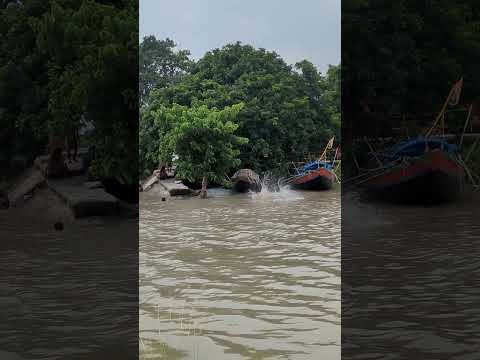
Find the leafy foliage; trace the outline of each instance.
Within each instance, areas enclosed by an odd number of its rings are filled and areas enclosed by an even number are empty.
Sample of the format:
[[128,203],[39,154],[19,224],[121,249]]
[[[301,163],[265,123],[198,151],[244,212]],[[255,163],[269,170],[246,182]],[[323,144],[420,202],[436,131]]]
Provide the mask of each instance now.
[[0,8],[0,58],[0,123],[2,130],[0,134],[0,167],[8,170],[10,159],[19,154],[24,155],[28,160],[32,160],[35,153],[41,150],[47,138],[47,132],[43,125],[47,122],[48,116],[47,106],[48,98],[46,68],[47,59],[36,50],[36,33],[31,23],[39,17],[49,6],[44,2],[31,0],[20,3],[15,1],[3,2]]
[[142,41],[139,48],[139,93],[141,105],[147,100],[152,89],[160,87],[164,87],[178,80],[182,74],[187,73],[192,64],[188,56],[190,55],[189,50],[181,50],[175,52],[176,45],[171,39],[158,40],[153,36],[146,36]]
[[320,152],[331,135],[339,135],[339,93],[338,68],[332,67],[326,77],[321,76],[315,66],[307,61],[297,64],[297,72],[289,66],[275,53],[236,43],[210,51],[201,59],[192,65],[190,73],[167,86],[153,90],[146,106],[141,110],[140,137],[140,147],[141,175],[147,175],[155,164],[156,153],[151,143],[160,144],[165,140],[154,131],[159,125],[154,123],[152,115],[163,106],[171,107],[175,104],[193,108],[203,107],[221,109],[240,103],[245,104],[235,120],[238,127],[238,135],[250,140],[240,147],[241,166],[260,171],[284,166],[288,161],[301,159],[309,152]]
[[[396,137],[406,134],[406,128],[410,136],[414,135],[431,126],[453,84],[463,77],[464,83],[459,109],[467,107],[480,91],[480,75],[478,64],[480,53],[480,13],[477,1],[469,0],[431,0],[427,1],[405,0],[394,1],[372,0],[347,0],[342,2],[342,115],[344,119],[342,133],[345,151],[343,155],[343,170],[352,175],[357,171],[352,152],[359,158],[369,152],[368,146],[356,145],[352,139],[367,137]],[[447,113],[446,125],[454,132],[463,129],[466,113]],[[370,112],[364,111],[366,102]],[[394,130],[401,128],[402,132]],[[476,161],[473,155],[471,161]]]
[[[463,99],[466,104],[478,94],[480,79],[477,62],[480,54],[480,14],[477,1],[443,0],[420,1],[410,0],[391,1],[373,0],[350,0],[342,2],[342,58],[344,91],[343,96],[343,104],[344,116],[350,117],[344,124],[353,124],[361,119],[353,114],[359,112],[358,105],[364,97],[373,98],[377,108],[384,108],[380,111],[385,113],[384,123],[392,113],[409,113],[413,114],[432,113],[438,111],[453,84],[463,76],[465,81]],[[392,124],[387,123],[382,127],[391,132]]]
[[16,6],[9,6],[1,10],[0,32],[6,41],[2,43],[4,57],[0,58],[0,106],[2,113],[1,121],[8,129],[8,141],[1,144],[7,149],[21,145],[20,151],[31,157],[37,155],[47,142],[48,134],[66,132],[69,128],[78,127],[83,116],[93,123],[94,129],[93,143],[96,148],[96,158],[92,166],[95,173],[102,178],[115,178],[124,183],[136,183],[137,173],[137,149],[138,139],[136,135],[138,111],[137,90],[138,72],[138,36],[137,32],[138,12],[136,2],[131,0],[115,1],[26,0]]
[[211,109],[204,105],[190,108],[178,105],[170,107],[162,106],[156,111],[154,120],[159,129],[170,129],[161,135],[163,140],[160,146],[160,158],[166,162],[171,161],[174,154],[179,158],[175,161],[177,168],[177,174],[182,178],[196,183],[204,177],[208,180],[219,183],[223,181],[228,172],[240,165],[238,145],[246,144],[248,139],[236,136],[235,133],[238,128],[234,121],[243,107],[243,103],[219,110],[215,108]]

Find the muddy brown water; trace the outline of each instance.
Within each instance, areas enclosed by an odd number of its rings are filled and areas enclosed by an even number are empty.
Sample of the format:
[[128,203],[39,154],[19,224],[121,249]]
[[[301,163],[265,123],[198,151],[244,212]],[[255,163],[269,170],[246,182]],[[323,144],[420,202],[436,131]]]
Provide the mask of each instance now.
[[480,359],[480,219],[479,212],[480,194],[467,191],[454,202],[428,207],[395,205],[383,202],[369,202],[353,192],[342,194],[342,359],[389,359],[393,360],[408,359],[457,360]]
[[141,194],[140,221],[140,358],[145,359],[306,359],[340,359],[340,194],[338,190],[324,192],[306,192],[283,190],[277,193],[242,194],[232,195],[225,191],[211,190],[209,199],[170,199],[164,203],[154,192]]
[[[136,358],[138,351],[138,319],[137,274],[138,224],[136,219],[104,218],[94,218],[75,220],[57,196],[47,189],[40,189],[35,192],[35,196],[21,207],[0,211],[0,257],[2,268],[0,279],[0,359],[7,359],[131,359]],[[59,221],[65,225],[63,231],[55,231],[54,224]]]

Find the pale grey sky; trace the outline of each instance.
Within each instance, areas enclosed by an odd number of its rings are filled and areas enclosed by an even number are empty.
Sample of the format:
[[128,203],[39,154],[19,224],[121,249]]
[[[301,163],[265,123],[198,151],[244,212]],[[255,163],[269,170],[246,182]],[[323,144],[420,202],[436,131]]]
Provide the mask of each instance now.
[[140,37],[153,34],[159,39],[170,38],[176,42],[179,48],[189,49],[196,60],[201,57],[208,51],[236,41],[275,51],[290,64],[306,59],[314,63],[324,73],[329,64],[339,65],[341,44],[341,0],[195,0],[140,0]]

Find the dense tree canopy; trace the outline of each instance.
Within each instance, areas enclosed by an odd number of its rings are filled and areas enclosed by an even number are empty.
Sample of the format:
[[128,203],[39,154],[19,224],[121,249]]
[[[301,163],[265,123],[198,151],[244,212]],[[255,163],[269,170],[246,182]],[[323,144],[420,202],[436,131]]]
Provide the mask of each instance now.
[[188,56],[190,54],[188,50],[183,50],[175,51],[176,44],[171,39],[158,40],[153,36],[146,36],[140,44],[139,53],[139,93],[141,104],[145,102],[149,95],[151,90],[155,88],[164,87],[180,79],[180,76],[189,70],[192,63]]
[[192,65],[189,74],[165,87],[159,87],[152,92],[147,105],[141,111],[140,149],[141,175],[147,175],[158,163],[158,149],[162,141],[162,131],[154,121],[154,113],[164,106],[172,107],[176,104],[188,107],[203,107],[220,109],[240,103],[244,104],[235,121],[238,126],[237,135],[250,140],[240,147],[241,166],[248,167],[260,171],[284,166],[288,161],[301,159],[309,152],[320,152],[331,135],[339,135],[340,114],[339,116],[340,95],[339,69],[332,66],[326,77],[322,76],[313,64],[307,61],[297,64],[295,69],[288,65],[275,53],[245,45],[234,43],[211,51]]
[[[394,113],[431,114],[439,110],[452,85],[463,76],[465,81],[462,103],[467,104],[475,97],[479,95],[480,73],[478,69],[478,61],[480,54],[480,13],[477,0],[432,0],[428,1],[406,0],[393,1],[377,0],[347,0],[342,3],[342,39],[343,95],[344,125],[351,125],[360,119],[354,114],[363,98],[370,98],[380,112],[385,112],[385,120]],[[385,130],[392,129],[391,124],[384,124]]]
[[137,98],[138,64],[138,13],[136,1],[128,0],[118,1],[26,0],[1,8],[0,25],[1,42],[0,69],[0,120],[4,129],[0,145],[7,160],[15,153],[21,153],[31,158],[39,154],[47,143],[48,134],[65,132],[66,128],[79,125],[80,118],[85,118],[92,122],[94,127],[94,141],[97,157],[93,163],[94,171],[100,178],[115,178],[122,182],[134,183],[137,176],[137,131],[138,102]]
[[15,1],[3,1],[0,11],[0,61],[0,123],[2,130],[0,134],[0,168],[9,169],[9,163],[13,156],[20,154],[25,155],[30,158],[40,150],[47,136],[45,124],[48,120],[48,78],[46,68],[48,59],[36,50],[36,34],[32,24],[47,10],[48,5],[41,1],[27,1],[22,4]]
[[[363,153],[370,151],[368,147],[352,141],[367,136],[396,137],[404,135],[421,135],[424,129],[430,127],[454,83],[463,77],[464,83],[460,104],[454,110],[467,110],[471,102],[480,96],[480,69],[477,62],[480,57],[480,9],[476,0],[431,0],[427,1],[407,0],[392,1],[384,0],[344,0],[342,4],[342,134],[345,147],[344,164],[355,168],[350,152]],[[462,131],[468,111],[450,111],[445,119],[448,131],[453,133]]]

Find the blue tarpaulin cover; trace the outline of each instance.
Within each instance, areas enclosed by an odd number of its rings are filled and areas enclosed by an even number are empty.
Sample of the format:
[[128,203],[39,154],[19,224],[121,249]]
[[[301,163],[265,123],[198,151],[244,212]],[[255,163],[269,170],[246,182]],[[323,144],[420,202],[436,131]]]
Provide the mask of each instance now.
[[439,138],[426,138],[421,137],[413,139],[400,143],[391,148],[390,154],[391,159],[401,158],[402,157],[409,156],[413,157],[422,155],[426,149],[432,150],[433,149],[441,149],[446,152],[450,153],[454,153],[456,150],[456,146],[447,142],[446,140]]
[[315,161],[308,163],[302,167],[302,172],[306,172],[316,170],[321,168],[332,169],[332,165],[331,164],[324,161]]

